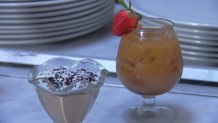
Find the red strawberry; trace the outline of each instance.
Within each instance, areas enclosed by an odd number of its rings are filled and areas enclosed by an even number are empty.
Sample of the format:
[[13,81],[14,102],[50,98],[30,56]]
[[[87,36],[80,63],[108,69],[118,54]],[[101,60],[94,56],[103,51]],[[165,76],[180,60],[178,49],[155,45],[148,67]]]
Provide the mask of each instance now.
[[137,28],[139,18],[140,20],[141,18],[141,14],[134,12],[131,8],[131,4],[130,0],[129,1],[129,6],[127,6],[125,2],[122,0],[118,0],[118,2],[126,9],[121,10],[118,14],[115,15],[113,23],[112,31],[113,35],[120,36],[121,36],[130,32],[131,32],[131,29],[133,29]]
[[129,9],[124,9],[119,12],[119,13],[115,15],[113,23],[112,31],[113,35],[120,36],[121,36],[130,32],[132,30],[130,29],[135,29],[137,27],[138,23],[138,21],[141,17],[141,15]]

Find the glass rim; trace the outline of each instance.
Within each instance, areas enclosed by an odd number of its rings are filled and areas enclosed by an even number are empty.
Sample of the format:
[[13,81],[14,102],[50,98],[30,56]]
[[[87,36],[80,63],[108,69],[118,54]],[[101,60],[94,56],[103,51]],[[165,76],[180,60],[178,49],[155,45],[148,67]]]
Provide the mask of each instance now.
[[[159,28],[152,27],[150,28],[145,28],[147,27],[143,28],[145,27],[140,28],[136,28],[134,29],[135,28],[130,28],[131,31],[139,32],[137,31],[144,32],[149,32],[147,33],[152,32],[150,33],[155,32],[159,32],[167,30],[171,28],[174,28],[175,24],[174,22],[168,19],[159,17],[152,17],[142,16],[141,20],[142,19],[144,18],[145,19],[156,20],[160,20],[164,22],[167,22],[168,24]],[[152,29],[154,30],[151,30]]]

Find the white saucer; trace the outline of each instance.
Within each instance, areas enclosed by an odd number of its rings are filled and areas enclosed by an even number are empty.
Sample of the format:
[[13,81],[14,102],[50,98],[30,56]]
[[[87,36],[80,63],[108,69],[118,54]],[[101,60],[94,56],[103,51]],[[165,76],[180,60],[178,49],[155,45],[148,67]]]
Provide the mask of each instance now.
[[[143,0],[133,0],[132,3],[132,7],[135,11],[140,13],[148,17],[152,17],[165,18],[170,20],[174,22],[176,31],[178,35],[180,41],[180,45],[182,49],[184,61],[187,63],[187,61],[193,65],[198,65],[196,64],[207,66],[218,66],[218,59],[216,54],[218,54],[218,13],[217,15],[218,9],[218,4],[217,0]],[[129,0],[124,0],[128,4]]]
[[[132,8],[136,11],[146,16],[155,17],[160,17],[172,20],[173,21],[177,24],[184,25],[196,26],[202,28],[218,28],[218,18],[217,14],[218,10],[217,4],[217,0],[167,0],[143,0],[145,1],[139,0],[135,0],[133,1],[132,2]],[[125,0],[126,3],[128,3],[128,0]]]

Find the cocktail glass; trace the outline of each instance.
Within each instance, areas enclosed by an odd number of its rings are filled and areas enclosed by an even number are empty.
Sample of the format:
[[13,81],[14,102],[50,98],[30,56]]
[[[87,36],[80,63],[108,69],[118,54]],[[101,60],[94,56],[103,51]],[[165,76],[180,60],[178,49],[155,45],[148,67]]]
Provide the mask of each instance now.
[[155,105],[155,97],[159,95],[167,92],[174,87],[176,83],[180,80],[182,73],[183,67],[183,63],[180,46],[176,33],[174,29],[174,23],[170,20],[159,18],[154,18],[142,17],[137,28],[138,29],[130,29],[131,32],[127,34],[122,36],[118,51],[116,63],[116,67],[118,76],[124,86],[130,91],[143,97],[143,102],[141,105],[132,107],[127,109],[124,113],[124,119],[130,123],[172,123],[173,119],[175,119],[175,113],[172,109],[167,107],[163,107]]

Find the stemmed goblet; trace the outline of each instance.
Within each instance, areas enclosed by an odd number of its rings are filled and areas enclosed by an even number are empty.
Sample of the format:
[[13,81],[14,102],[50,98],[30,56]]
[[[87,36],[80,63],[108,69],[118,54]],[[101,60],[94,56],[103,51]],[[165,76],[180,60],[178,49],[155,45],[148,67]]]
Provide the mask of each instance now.
[[131,123],[171,123],[172,120],[175,119],[175,114],[172,109],[167,107],[163,107],[155,105],[155,97],[159,95],[167,92],[174,87],[176,83],[180,80],[182,74],[183,66],[182,56],[180,46],[174,27],[174,23],[170,20],[159,18],[154,18],[142,17],[137,28],[135,29],[130,29],[131,32],[127,34],[122,36],[118,51],[116,63],[116,67],[118,76],[123,85],[130,91],[143,97],[143,102],[141,105],[129,108],[124,112],[124,119]]

